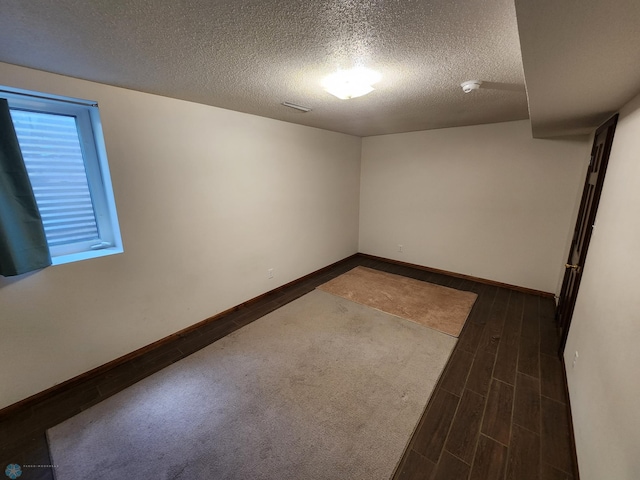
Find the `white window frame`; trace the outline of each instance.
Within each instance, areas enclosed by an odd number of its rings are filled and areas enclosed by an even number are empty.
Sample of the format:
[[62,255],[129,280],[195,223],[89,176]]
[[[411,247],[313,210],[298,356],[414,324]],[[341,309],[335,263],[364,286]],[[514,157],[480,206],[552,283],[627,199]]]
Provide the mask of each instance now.
[[89,188],[100,239],[49,247],[53,265],[57,265],[114,254],[123,253],[123,249],[111,179],[100,117],[97,103],[92,101],[46,94],[7,87],[0,87],[0,97],[7,98],[10,110],[20,110],[72,116],[76,118],[76,124]]

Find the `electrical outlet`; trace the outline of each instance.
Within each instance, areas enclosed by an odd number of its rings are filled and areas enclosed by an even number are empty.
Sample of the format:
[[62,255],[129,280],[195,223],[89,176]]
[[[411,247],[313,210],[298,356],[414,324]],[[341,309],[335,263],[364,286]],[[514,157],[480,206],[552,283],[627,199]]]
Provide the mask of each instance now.
[[267,275],[268,273],[268,278],[270,279],[274,278],[274,270],[275,269],[271,268],[269,270],[268,268]]
[[572,364],[572,368],[575,368],[578,357],[579,359],[579,355],[578,351],[575,351],[573,362]]
[[398,245],[398,252],[402,253],[403,251],[403,245],[399,244]]

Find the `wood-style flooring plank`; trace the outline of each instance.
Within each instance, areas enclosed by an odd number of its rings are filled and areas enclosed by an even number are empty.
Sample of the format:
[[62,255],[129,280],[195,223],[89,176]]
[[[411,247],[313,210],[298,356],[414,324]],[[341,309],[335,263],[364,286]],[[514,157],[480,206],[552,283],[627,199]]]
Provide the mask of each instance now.
[[81,389],[64,391],[33,407],[33,416],[31,421],[36,422],[39,427],[49,428],[80,412],[80,406],[90,403],[95,403],[99,401],[100,395],[97,388],[93,387],[89,389]]
[[517,368],[518,352],[517,335],[512,333],[508,333],[502,338],[494,366],[493,377],[511,385],[515,385],[515,377]]
[[489,285],[475,284],[476,285],[468,290],[477,293],[478,297],[472,311],[472,316],[468,320],[485,326],[489,320],[490,314],[493,307],[495,298],[498,291],[497,287]]
[[479,292],[483,285],[473,281],[466,279],[462,279],[461,283],[457,288],[460,290],[465,291],[469,291],[477,293],[479,293]]
[[496,354],[500,342],[511,291],[504,288],[497,288],[497,290],[488,317],[484,330],[479,343],[479,348],[494,354]]
[[539,378],[540,367],[539,358],[540,357],[539,350],[539,337],[532,337],[521,335],[520,338],[518,362],[517,371],[523,373],[532,377]]
[[552,356],[544,354],[540,354],[541,382],[541,394],[552,399],[562,403],[566,403],[565,387],[564,382],[564,376],[561,361],[557,356]]
[[495,361],[495,355],[489,352],[483,350],[478,352],[475,356],[468,379],[467,378],[466,388],[483,396],[487,396],[491,382],[493,369]]
[[446,450],[467,463],[471,464],[472,462],[483,415],[485,403],[485,398],[469,390],[465,390],[458,407],[445,447]]
[[16,442],[16,432],[20,432],[24,430],[24,426],[31,424],[32,426],[32,430],[35,431],[40,428],[37,422],[33,422],[33,407],[19,411],[10,417],[5,418],[0,421],[0,452],[12,445]]
[[[22,466],[23,473],[19,480],[54,480],[53,472],[51,467],[48,466],[52,464],[50,457],[46,438],[43,432],[23,440],[20,445],[14,445],[13,450],[2,451],[0,455],[0,474],[4,479],[4,470],[8,464],[14,463]],[[32,467],[26,467],[26,465],[35,465]]]
[[493,379],[488,397],[481,431],[486,435],[503,444],[508,446],[510,439],[511,422],[513,403],[514,387],[499,380]]
[[470,480],[504,480],[507,462],[507,447],[483,435],[480,435],[471,473]]
[[523,317],[521,335],[522,336],[536,340],[537,345],[539,343],[540,329],[539,301],[539,297],[532,295],[526,295],[524,303]]
[[540,331],[540,353],[552,356],[556,355],[557,357],[560,345],[559,331],[555,326],[551,325],[543,326],[541,324]]
[[493,376],[502,381],[514,385],[517,366],[520,334],[524,304],[524,294],[517,292],[512,292],[506,315],[495,364]]
[[556,326],[554,317],[555,315],[555,303],[553,299],[545,298],[539,298],[540,338],[540,352],[549,355],[558,355],[560,340],[559,332]]
[[557,402],[546,397],[541,396],[541,443],[542,461],[554,467],[559,470],[569,473],[573,471],[573,464],[567,407],[564,403]]
[[520,373],[519,372],[516,383],[513,417],[513,423],[538,434],[540,433],[540,389],[539,380]]
[[574,480],[574,477],[568,473],[559,470],[547,464],[543,463],[541,469],[540,480]]
[[441,380],[440,387],[458,396],[461,396],[473,361],[473,354],[456,347],[448,363],[445,371]]
[[536,434],[528,430],[514,424],[511,444],[509,450],[509,456],[506,480],[540,480],[540,437]]
[[429,480],[435,468],[435,464],[413,450],[409,450],[407,458],[400,470],[394,478],[396,480]]
[[435,474],[432,480],[467,480],[470,472],[470,466],[446,451],[442,453],[442,458],[439,463]]
[[467,321],[459,340],[457,348],[464,350],[472,354],[475,354],[481,339],[485,326],[481,324]]
[[460,398],[442,389],[436,389],[434,396],[429,406],[425,417],[414,435],[412,447],[415,451],[435,463],[437,463],[439,459],[459,402]]

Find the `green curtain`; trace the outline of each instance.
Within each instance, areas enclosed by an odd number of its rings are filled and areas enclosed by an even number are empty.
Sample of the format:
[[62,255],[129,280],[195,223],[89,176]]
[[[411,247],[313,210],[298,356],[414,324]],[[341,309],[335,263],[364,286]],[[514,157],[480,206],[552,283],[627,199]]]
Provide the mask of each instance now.
[[11,117],[7,100],[0,98],[0,275],[5,276],[19,275],[51,265],[51,259],[41,218],[23,159]]

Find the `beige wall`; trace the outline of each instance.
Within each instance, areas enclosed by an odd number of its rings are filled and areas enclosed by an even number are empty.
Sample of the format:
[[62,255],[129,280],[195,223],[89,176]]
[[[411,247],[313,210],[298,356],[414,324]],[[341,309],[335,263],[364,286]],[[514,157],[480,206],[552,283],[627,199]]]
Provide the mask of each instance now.
[[[360,252],[549,292],[557,292],[562,269],[568,250],[579,194],[587,167],[590,146],[587,137],[550,140],[532,139],[529,121],[510,122],[363,138],[360,211]],[[403,245],[403,253],[398,252],[398,244]]]
[[[99,101],[125,254],[52,267],[12,279],[0,278],[0,389],[0,408],[118,357],[276,287],[357,252],[360,160],[360,138],[225,110],[0,64],[0,84]],[[275,268],[275,279],[267,279],[268,268]]]
[[[599,480],[603,479],[634,480],[640,478],[640,271],[640,95],[621,110],[594,230],[589,249],[565,353],[565,358],[580,471],[582,480]],[[573,368],[573,361],[576,350],[580,354]]]

